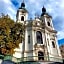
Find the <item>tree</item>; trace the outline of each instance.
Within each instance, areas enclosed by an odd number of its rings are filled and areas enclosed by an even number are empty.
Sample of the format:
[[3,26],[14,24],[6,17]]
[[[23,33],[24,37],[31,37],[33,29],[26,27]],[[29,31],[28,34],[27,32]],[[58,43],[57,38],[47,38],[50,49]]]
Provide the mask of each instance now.
[[14,49],[18,47],[19,47],[19,43],[21,43],[23,38],[23,29],[24,29],[22,24],[14,22],[11,18],[8,17],[8,15],[2,15],[0,18],[0,54],[2,54],[6,55],[7,54],[11,54],[11,55],[14,53]]

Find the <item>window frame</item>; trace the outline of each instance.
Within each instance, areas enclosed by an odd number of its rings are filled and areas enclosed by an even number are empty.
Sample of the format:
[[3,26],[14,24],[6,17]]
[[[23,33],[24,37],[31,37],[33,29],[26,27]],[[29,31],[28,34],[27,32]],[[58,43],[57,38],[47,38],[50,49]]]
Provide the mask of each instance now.
[[55,48],[55,43],[56,42],[52,41],[52,47]]
[[[43,42],[42,33],[39,31],[37,31],[36,34],[36,39],[38,44],[43,44]],[[39,37],[40,37],[40,38],[39,39]]]
[[28,35],[28,42],[30,45],[30,35]]
[[21,16],[21,21],[24,21],[24,16]]
[[51,26],[49,20],[47,23],[48,26]]

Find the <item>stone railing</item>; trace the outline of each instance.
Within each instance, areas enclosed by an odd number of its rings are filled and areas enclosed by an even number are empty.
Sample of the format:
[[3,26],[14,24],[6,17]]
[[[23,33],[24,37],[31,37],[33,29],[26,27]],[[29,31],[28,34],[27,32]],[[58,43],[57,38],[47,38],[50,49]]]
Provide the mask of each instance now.
[[[22,64],[24,62],[24,63],[26,62],[29,63],[29,62],[32,62],[36,64],[40,62],[40,64],[41,64],[41,62],[47,62],[47,64],[52,62],[62,62],[62,59],[59,58],[55,58],[55,57],[49,57],[50,59],[55,59],[56,61],[51,61],[51,60],[34,60],[34,59],[31,59],[32,57],[35,57],[38,58],[38,56],[29,56],[29,57],[16,58],[10,55],[6,55],[6,56],[0,55],[0,64],[5,64],[6,63],[6,64],[10,62],[11,64],[15,64],[16,62],[17,64]],[[48,58],[48,57],[44,57],[44,58]],[[39,57],[40,57],[40,56]],[[41,56],[42,57],[42,56]],[[7,63],[6,62],[7,62]]]

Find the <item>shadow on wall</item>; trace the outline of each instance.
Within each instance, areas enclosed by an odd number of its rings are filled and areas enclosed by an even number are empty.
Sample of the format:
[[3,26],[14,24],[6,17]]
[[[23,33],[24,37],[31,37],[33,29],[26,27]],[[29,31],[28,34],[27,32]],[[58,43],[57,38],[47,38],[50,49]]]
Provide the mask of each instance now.
[[[13,62],[9,60],[3,60],[1,64],[43,64],[46,62],[41,63],[43,62],[38,63],[40,62],[34,61],[27,61],[16,63]],[[64,64],[64,61],[63,63],[59,62],[52,62],[54,63],[45,63],[47,64]]]
[[63,64],[64,64],[64,60],[63,59]]
[[9,60],[6,60],[2,61],[2,64],[39,64],[41,63],[31,61],[27,61],[23,62],[15,63]]
[[48,62],[43,62],[31,61],[27,61],[25,62],[21,62],[17,64],[64,64],[64,63],[59,62],[55,62],[51,63],[49,62],[47,63]]
[[17,64],[9,60],[4,60],[3,59],[2,64]]
[[58,62],[48,63],[51,64],[64,64],[64,59],[63,62]]
[[36,61],[37,62],[33,61],[28,61],[24,62],[17,63],[19,64],[41,64],[39,63]]

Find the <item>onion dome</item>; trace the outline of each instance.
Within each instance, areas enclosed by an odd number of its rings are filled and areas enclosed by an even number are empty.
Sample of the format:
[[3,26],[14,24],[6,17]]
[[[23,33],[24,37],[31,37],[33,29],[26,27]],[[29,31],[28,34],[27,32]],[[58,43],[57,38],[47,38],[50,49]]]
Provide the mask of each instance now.
[[45,14],[46,14],[46,9],[43,5],[41,17],[42,16]]
[[21,8],[25,8],[25,5],[24,0],[21,4]]
[[42,12],[43,13],[47,12],[46,11],[46,7],[45,9],[43,5]]

